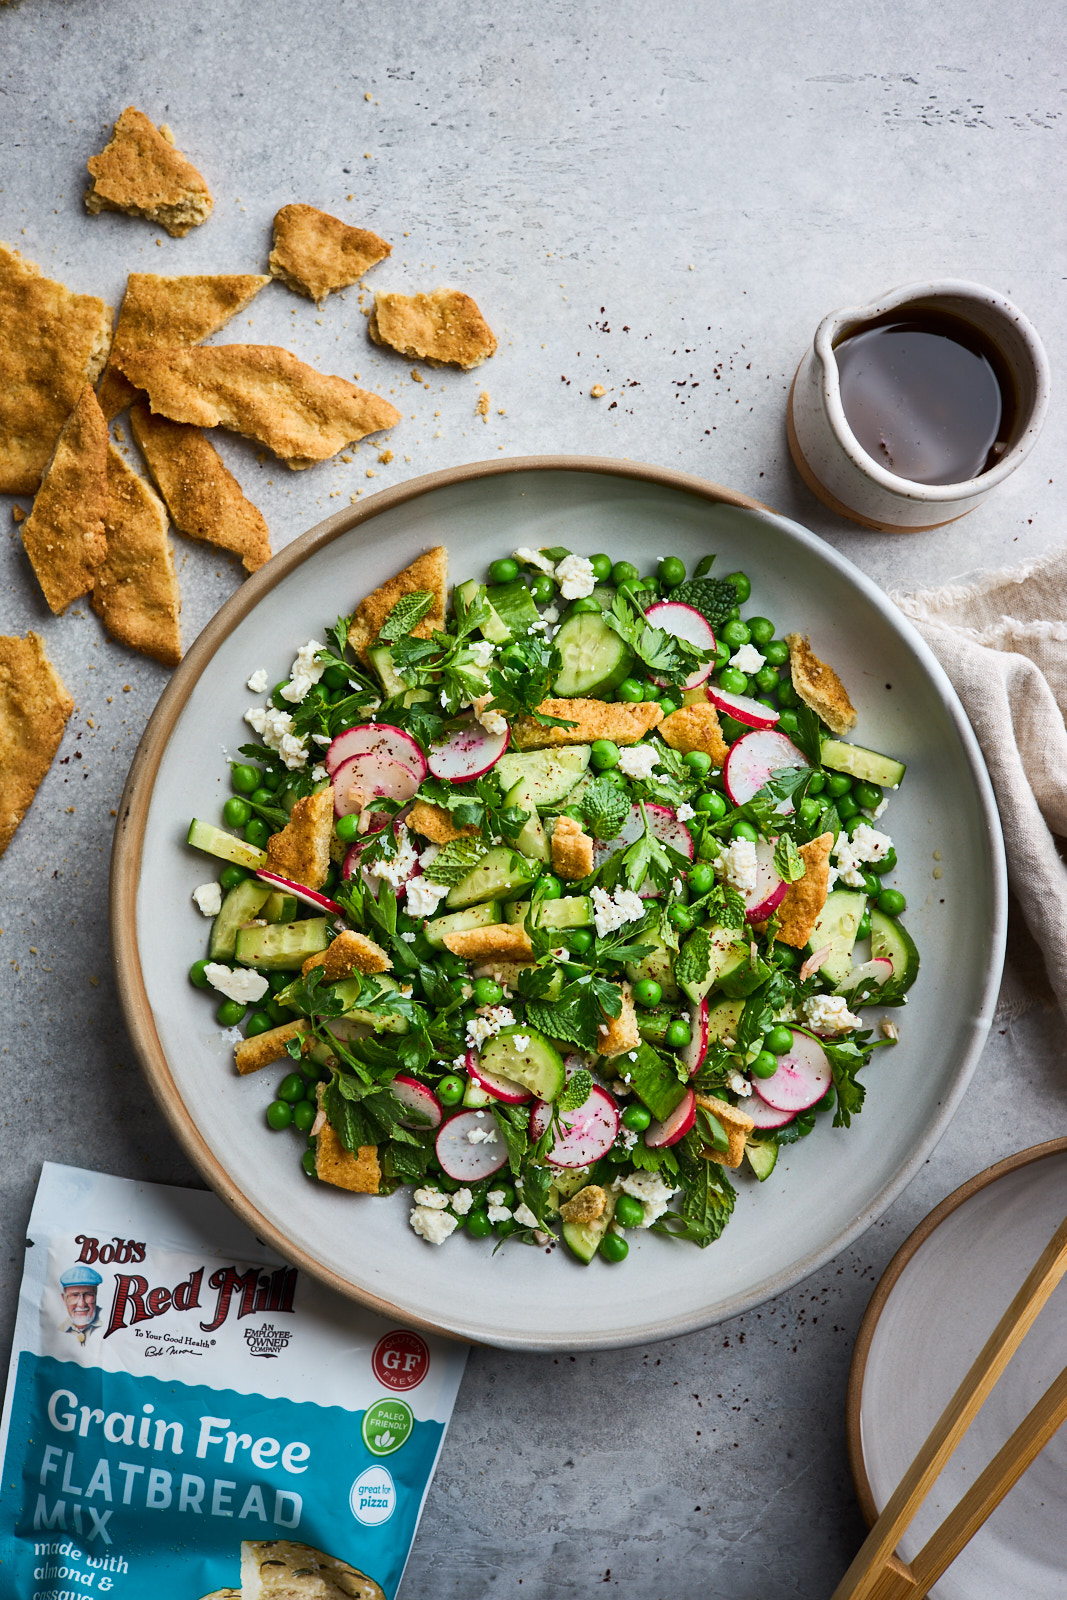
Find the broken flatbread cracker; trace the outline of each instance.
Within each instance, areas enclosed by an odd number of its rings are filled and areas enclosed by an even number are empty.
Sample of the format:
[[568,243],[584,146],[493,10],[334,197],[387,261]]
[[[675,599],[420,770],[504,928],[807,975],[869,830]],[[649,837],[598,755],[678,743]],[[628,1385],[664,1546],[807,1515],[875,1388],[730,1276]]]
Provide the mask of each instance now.
[[459,828],[454,825],[447,809],[419,799],[413,807],[407,819],[407,827],[432,842],[442,846],[456,839],[480,836],[480,829],[472,824]]
[[448,567],[447,550],[441,545],[420,556],[406,568],[364,598],[355,611],[348,635],[350,645],[366,666],[370,664],[368,652],[392,610],[404,595],[428,591],[434,594],[434,603],[431,609],[411,631],[415,637],[427,639],[437,630],[444,628]]
[[385,1600],[385,1593],[375,1581],[346,1562],[307,1545],[285,1540],[271,1541],[246,1541],[241,1544],[241,1594],[244,1600]]
[[371,231],[351,226],[331,215],[306,204],[289,204],[280,209],[274,218],[273,247],[269,259],[270,273],[296,292],[311,298],[321,307],[330,293],[352,285],[372,267],[391,253],[392,246]]
[[792,685],[799,698],[807,705],[839,736],[847,732],[856,722],[857,714],[843,685],[835,671],[815,655],[807,638],[797,633],[787,635]]
[[319,372],[279,346],[237,345],[172,347],[118,353],[115,364],[130,381],[147,392],[152,411],[175,420],[208,428],[220,426],[259,441],[297,471],[329,458],[350,443],[399,422],[400,414],[389,402],[342,379]]
[[663,719],[662,707],[654,702],[611,704],[588,698],[557,698],[543,701],[537,708],[540,714],[572,722],[572,726],[542,725],[530,717],[518,717],[512,724],[512,741],[516,749],[535,749],[594,742],[604,738],[623,746],[636,744]]
[[0,493],[32,493],[36,490],[85,383],[95,383],[105,363],[110,345],[112,308],[95,296],[74,294],[63,285],[42,275],[40,268],[0,242]]
[[474,300],[460,291],[441,288],[428,294],[408,296],[396,293],[376,293],[374,310],[368,322],[368,330],[374,342],[390,346],[405,357],[424,359],[434,364],[455,364],[466,370],[477,367],[496,351],[497,341]]
[[710,1146],[705,1146],[702,1152],[703,1157],[732,1169],[739,1167],[743,1158],[748,1135],[755,1126],[754,1120],[740,1108],[713,1096],[707,1096],[699,1093],[695,1096],[697,1106],[709,1112],[720,1124],[728,1139],[728,1148],[726,1152],[719,1151]]
[[302,798],[295,803],[286,827],[269,837],[267,844],[267,865],[271,871],[317,892],[324,884],[330,868],[330,842],[334,820],[334,790],[329,786],[319,792]]
[[327,1121],[317,1134],[316,1151],[316,1174],[320,1180],[357,1193],[378,1194],[380,1185],[381,1172],[376,1145],[360,1146],[355,1154],[346,1148],[333,1127]]
[[0,636],[0,856],[3,855],[55,757],[74,704],[46,654],[42,638],[30,631],[25,638]]
[[107,555],[95,578],[91,604],[110,633],[121,642],[148,655],[167,666],[176,666],[181,658],[179,617],[180,597],[167,530],[168,524],[165,508],[149,484],[131,469],[112,445],[108,452],[109,505],[106,521]]
[[58,615],[76,598],[91,590],[96,570],[106,557],[105,519],[108,503],[107,466],[108,438],[107,426],[91,386],[86,384],[59,440],[28,519],[21,528],[21,538],[51,611]]
[[[198,275],[166,275],[130,272],[112,343],[111,356],[122,350],[194,345],[211,336],[249,305],[253,298],[271,279],[265,275],[240,274]],[[97,395],[105,416],[109,421],[132,402],[137,392],[109,358]]]
[[659,729],[660,735],[670,747],[684,754],[695,751],[707,754],[714,769],[723,768],[729,750],[723,738],[716,708],[708,703],[697,703],[681,707],[665,718]]
[[91,180],[85,195],[86,210],[95,215],[107,209],[141,217],[163,227],[172,236],[181,237],[205,221],[213,209],[213,200],[203,176],[175,146],[168,129],[165,133],[132,105],[123,110],[115,124],[112,139],[101,153],[90,158],[87,165]]
[[203,541],[240,556],[247,572],[257,571],[271,556],[269,529],[260,511],[245,497],[237,481],[226,468],[213,444],[200,429],[152,414],[146,402],[138,402],[130,409],[132,432],[177,530],[188,537]]
[[611,1017],[607,1012],[603,1013],[605,1021],[598,1026],[599,1039],[596,1048],[601,1057],[614,1057],[639,1048],[641,1040],[630,983],[622,983],[621,988],[621,1008],[618,1017]]
[[801,950],[807,945],[827,899],[829,880],[829,858],[835,834],[827,832],[800,846],[799,853],[806,867],[801,878],[790,884],[775,914],[779,922],[775,940]]

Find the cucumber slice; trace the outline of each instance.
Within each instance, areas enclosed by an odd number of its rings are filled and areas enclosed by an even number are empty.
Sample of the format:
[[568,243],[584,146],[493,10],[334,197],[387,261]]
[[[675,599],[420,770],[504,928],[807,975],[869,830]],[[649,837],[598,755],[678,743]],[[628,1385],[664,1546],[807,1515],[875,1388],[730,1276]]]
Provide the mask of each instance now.
[[778,1145],[776,1140],[754,1141],[748,1136],[745,1146],[745,1156],[755,1175],[761,1183],[770,1176],[776,1164],[778,1155]]
[[[346,1008],[343,1014],[345,1020],[368,1025],[377,1032],[406,1033],[410,1027],[405,1018],[396,1013],[366,1010],[357,1003],[362,990],[360,982],[353,978],[340,980],[332,986],[332,992],[341,999]],[[386,990],[399,991],[399,983],[386,974],[375,974],[373,981]]]
[[562,666],[554,685],[554,693],[561,697],[584,697],[607,699],[628,674],[634,659],[633,649],[596,613],[579,613],[561,625],[553,640],[562,657]]
[[744,1007],[744,1001],[739,999],[722,1001],[710,1007],[708,1017],[708,1041],[720,1041],[727,1037],[735,1038]]
[[[551,901],[542,901],[536,926],[552,929],[564,929],[589,926],[593,921],[592,901],[588,896],[570,896]],[[509,901],[504,908],[504,920],[510,924],[524,924],[529,912],[531,901]]]
[[492,1103],[493,1097],[471,1079],[468,1078],[462,1099],[462,1105],[469,1109],[480,1109]]
[[291,923],[238,929],[235,943],[235,958],[238,963],[268,970],[298,970],[308,957],[325,950],[328,944],[328,917],[301,919]]
[[504,1029],[486,1041],[480,1052],[480,1061],[488,1071],[509,1079],[527,1088],[543,1101],[553,1101],[564,1087],[565,1077],[563,1058],[547,1038],[523,1023]]
[[496,763],[495,771],[501,790],[509,796],[509,803],[521,805],[522,809],[531,809],[531,804],[517,799],[512,801],[510,795],[519,786],[525,786],[533,807],[545,811],[567,798],[588,768],[591,748],[587,743],[557,749],[522,752],[506,752]]
[[189,844],[209,854],[232,863],[252,869],[267,866],[266,852],[236,837],[213,825],[194,818],[190,825],[187,838]]
[[624,1058],[616,1065],[623,1080],[646,1106],[657,1121],[664,1121],[678,1105],[687,1092],[671,1066],[659,1056],[651,1046],[643,1042],[637,1049],[635,1061]]
[[515,636],[525,637],[539,621],[540,617],[527,585],[519,579],[505,585],[491,585],[487,587],[487,599],[505,627]]
[[[209,944],[209,955],[213,961],[229,961],[234,958],[237,935],[241,925],[259,916],[272,893],[267,886],[254,879],[246,879],[228,892],[213,923]],[[292,902],[295,916],[296,902],[294,897],[289,897]]]
[[871,912],[871,957],[887,959],[893,964],[893,980],[901,982],[904,989],[909,989],[914,982],[919,970],[919,953],[911,937],[899,922],[874,908]]
[[661,985],[662,999],[668,1003],[678,1001],[681,992],[674,978],[671,962],[671,953],[654,928],[641,935],[640,943],[653,945],[653,949],[638,962],[627,962],[625,970],[630,981],[635,983],[647,978],[653,979]]
[[263,904],[262,913],[263,919],[269,923],[287,923],[297,919],[299,912],[299,903],[295,896],[281,891],[272,891]]
[[840,983],[853,966],[852,955],[858,926],[863,914],[866,896],[860,891],[834,890],[829,895],[812,931],[809,943],[812,952],[828,945],[830,952],[821,965],[821,970],[833,983]]
[[[501,644],[511,640],[511,631],[490,602],[489,607],[489,616],[486,622],[481,625],[480,631],[484,638],[494,643]],[[455,592],[468,606],[473,603],[478,586],[474,580],[468,580],[455,586]]]
[[558,1213],[560,1205],[571,1198],[589,1183],[589,1169],[556,1169],[547,1191],[547,1210]]
[[681,981],[681,988],[694,1004],[699,1004],[713,988],[723,985],[734,974],[747,965],[749,958],[749,947],[738,940],[734,931],[713,927],[710,932],[710,960],[706,976],[698,981]]
[[377,645],[368,649],[367,654],[373,668],[382,684],[385,697],[390,698],[403,694],[408,687],[394,670],[392,651],[387,645]]
[[905,775],[906,766],[893,758],[858,745],[830,739],[821,744],[821,760],[824,767],[882,787],[897,788]]
[[453,914],[440,916],[428,922],[424,930],[428,942],[436,948],[444,948],[447,935],[476,928],[497,925],[501,919],[499,906],[495,901],[471,907]]
[[506,846],[497,846],[488,850],[471,872],[450,890],[446,904],[451,909],[463,909],[485,901],[500,899],[529,886],[538,875],[539,869],[531,864],[523,854]]
[[561,1230],[563,1239],[571,1251],[583,1264],[588,1265],[596,1254],[613,1218],[617,1197],[612,1189],[607,1189],[605,1209],[596,1220],[580,1223],[564,1223]]
[[551,859],[551,851],[548,839],[535,807],[535,803],[524,781],[520,781],[505,797],[505,804],[530,813],[515,842],[515,849],[525,858],[548,864]]
[[667,1006],[649,1010],[636,1010],[638,1028],[641,1038],[654,1046],[663,1046],[669,1025],[676,1019],[676,1012]]

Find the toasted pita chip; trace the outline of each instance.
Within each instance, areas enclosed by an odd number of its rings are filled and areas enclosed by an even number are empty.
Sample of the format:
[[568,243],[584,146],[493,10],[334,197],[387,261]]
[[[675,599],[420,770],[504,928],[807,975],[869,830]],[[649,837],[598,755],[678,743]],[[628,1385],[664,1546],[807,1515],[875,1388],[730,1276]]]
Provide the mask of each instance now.
[[43,276],[36,265],[0,243],[0,493],[34,493],[85,383],[95,383],[106,360],[110,343],[112,308],[95,296],[74,294],[61,284]]
[[593,872],[595,863],[593,839],[585,832],[580,822],[570,817],[560,815],[555,824],[551,839],[551,855],[553,871],[563,878],[572,881],[580,880]]
[[360,1146],[356,1155],[345,1148],[333,1127],[327,1121],[317,1134],[316,1157],[316,1173],[321,1180],[353,1192],[375,1194],[379,1191],[381,1172],[376,1145]]
[[[270,280],[269,276],[245,274],[221,275],[165,275],[130,272],[112,344],[112,357],[120,350],[196,345],[219,330],[247,305]],[[97,395],[108,421],[129,405],[137,392],[109,358]]]
[[317,966],[323,966],[325,980],[331,982],[350,977],[355,970],[368,976],[392,970],[393,963],[385,951],[366,935],[346,929],[328,946],[327,950],[308,957],[301,970],[304,977]]
[[181,602],[167,530],[168,525],[165,507],[148,483],[132,470],[114,447],[109,447],[107,460],[109,500],[106,522],[107,557],[95,576],[91,605],[115,639],[171,667],[181,659],[179,615]]
[[384,1592],[375,1581],[345,1562],[304,1544],[279,1541],[245,1542],[241,1544],[241,1594],[244,1600],[386,1600]]
[[731,1169],[739,1167],[743,1158],[748,1134],[755,1125],[751,1117],[728,1102],[698,1093],[695,1098],[697,1105],[708,1111],[719,1121],[729,1141],[729,1149],[725,1152],[716,1151],[708,1145],[703,1148],[704,1157]]
[[87,161],[90,181],[85,197],[86,208],[92,215],[108,209],[144,218],[163,227],[172,236],[181,237],[205,221],[213,209],[213,200],[205,180],[188,159],[174,147],[173,138],[153,124],[143,113],[130,106],[122,112],[115,124],[112,139],[102,152]]
[[543,701],[538,709],[541,714],[569,720],[576,725],[569,727],[540,725],[532,718],[518,718],[512,725],[512,741],[517,749],[532,749],[588,743],[603,738],[624,746],[636,744],[663,720],[662,706],[653,702],[611,704],[592,699],[574,698],[558,698]]
[[346,224],[339,219],[306,204],[289,204],[280,209],[274,219],[273,248],[269,258],[271,274],[294,291],[313,299],[320,307],[331,292],[351,286],[372,267],[391,253],[392,246],[372,232]]
[[349,644],[365,664],[369,665],[368,651],[393,608],[404,595],[421,591],[433,592],[434,604],[430,611],[412,630],[415,637],[429,638],[435,630],[444,627],[448,568],[447,550],[442,546],[438,546],[424,554],[361,601],[355,612],[349,631]]
[[630,983],[623,983],[621,987],[622,1007],[618,1017],[612,1018],[605,1013],[605,1021],[600,1027],[600,1036],[596,1051],[603,1057],[614,1057],[637,1048],[641,1042]]
[[235,1046],[235,1063],[240,1075],[247,1075],[277,1061],[288,1058],[287,1041],[307,1031],[308,1023],[301,1019],[268,1030],[261,1034],[250,1036],[237,1042]]
[[800,847],[799,852],[805,863],[805,873],[800,879],[790,885],[776,912],[780,926],[776,937],[778,941],[801,950],[808,943],[817,920],[826,902],[829,878],[829,858],[834,839],[833,833],[826,832]]
[[595,1220],[603,1214],[607,1201],[607,1197],[603,1188],[597,1184],[588,1184],[560,1206],[560,1214],[564,1221],[571,1223],[584,1223]]
[[52,612],[60,615],[71,601],[92,589],[95,571],[104,561],[107,549],[104,525],[108,502],[107,470],[108,428],[90,384],[86,384],[60,438],[28,519],[21,528],[22,541]]
[[369,335],[376,343],[388,345],[407,358],[425,359],[432,364],[455,364],[466,370],[477,367],[496,351],[497,341],[474,300],[460,291],[442,288],[428,294],[422,293],[411,296],[394,293],[377,293],[375,299],[375,308],[368,324]]
[[452,822],[449,812],[444,808],[419,800],[414,805],[407,819],[407,827],[430,841],[442,846],[458,838],[479,836],[480,830],[472,824],[458,829]]
[[177,529],[188,537],[200,540],[240,556],[247,572],[258,570],[271,556],[269,531],[263,515],[245,496],[213,445],[199,428],[153,415],[145,402],[136,402],[131,409],[130,418],[133,435]]
[[322,374],[278,346],[232,345],[187,348],[171,347],[118,353],[115,365],[134,385],[147,391],[152,410],[177,421],[209,428],[221,426],[259,441],[297,471],[332,456],[348,444],[399,422],[401,414],[387,401],[336,376]]
[[444,943],[451,952],[471,961],[487,961],[498,959],[505,961],[520,961],[532,957],[532,947],[524,928],[519,925],[496,925],[457,931],[445,935]]
[[0,635],[0,857],[4,853],[55,757],[66,725],[75,705],[48,658],[41,638],[31,631],[24,638]]
[[330,845],[334,814],[334,792],[331,786],[318,793],[306,796],[296,802],[287,825],[278,833],[270,837],[267,844],[267,865],[270,870],[314,890],[319,890],[326,879],[330,866]]
[[807,705],[838,735],[846,733],[857,721],[857,713],[837,673],[814,654],[806,637],[797,633],[787,634],[792,684],[799,698]]
[[668,745],[684,754],[694,750],[708,754],[714,768],[722,768],[729,750],[723,738],[716,708],[709,703],[682,706],[665,719],[658,730]]

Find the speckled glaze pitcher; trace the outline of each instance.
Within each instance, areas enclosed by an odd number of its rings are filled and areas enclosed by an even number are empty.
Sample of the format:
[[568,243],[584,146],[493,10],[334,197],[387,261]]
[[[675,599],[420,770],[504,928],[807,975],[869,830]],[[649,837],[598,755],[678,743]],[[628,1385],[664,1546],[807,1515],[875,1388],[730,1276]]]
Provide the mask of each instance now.
[[[808,487],[829,509],[869,529],[894,532],[923,531],[943,526],[975,508],[1021,464],[1035,443],[1045,418],[1049,397],[1049,370],[1046,352],[1032,324],[1012,303],[991,289],[960,280],[945,279],[908,284],[891,291],[868,304],[841,309],[823,318],[794,378],[787,407],[788,440],[794,463]],[[964,482],[935,485],[917,483],[892,474],[863,449],[848,424],[842,404],[835,345],[862,326],[891,312],[946,312],[973,325],[991,341],[1001,355],[1015,389],[1015,422],[1004,454],[994,467]]]

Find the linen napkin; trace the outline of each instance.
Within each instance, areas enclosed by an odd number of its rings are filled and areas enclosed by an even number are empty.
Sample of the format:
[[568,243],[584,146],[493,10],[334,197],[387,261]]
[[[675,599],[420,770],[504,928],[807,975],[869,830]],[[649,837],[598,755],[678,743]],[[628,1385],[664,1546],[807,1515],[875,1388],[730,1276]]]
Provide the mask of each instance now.
[[1013,568],[987,571],[968,583],[890,596],[917,627],[942,664],[962,702],[982,750],[997,799],[1004,835],[1010,884],[1043,957],[1050,984],[1064,1013],[1067,1009],[1067,768],[1067,549]]

